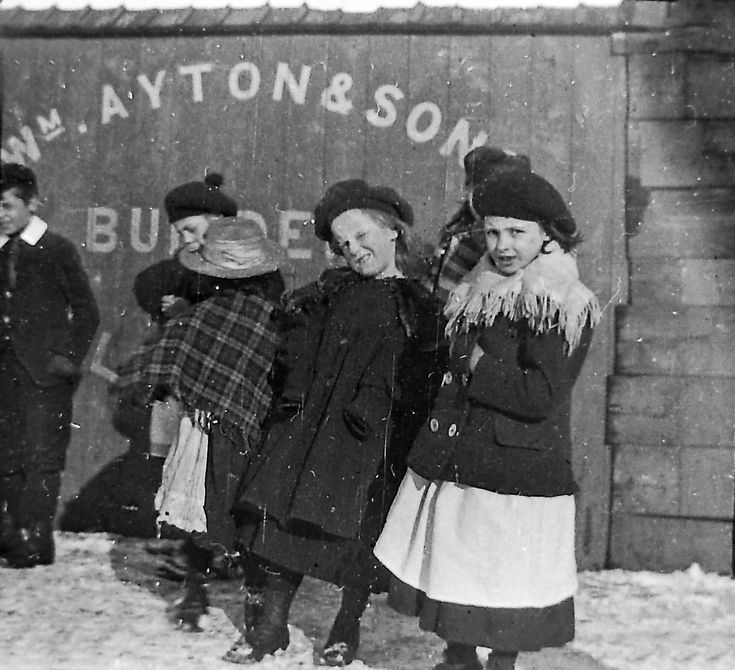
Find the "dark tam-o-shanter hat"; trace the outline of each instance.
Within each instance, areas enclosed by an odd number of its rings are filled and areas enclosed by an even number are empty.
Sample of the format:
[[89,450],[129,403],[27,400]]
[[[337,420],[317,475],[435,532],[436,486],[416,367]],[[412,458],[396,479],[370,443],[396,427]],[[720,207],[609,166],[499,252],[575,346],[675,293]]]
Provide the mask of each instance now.
[[480,217],[495,216],[538,222],[554,238],[571,239],[578,236],[578,229],[574,219],[558,191],[544,178],[532,172],[512,171],[494,175],[485,179],[474,187],[471,197],[472,208]]
[[170,223],[192,216],[208,214],[227,217],[236,216],[238,207],[236,201],[219,190],[224,180],[220,173],[208,173],[202,181],[188,182],[174,188],[165,196],[164,204]]
[[414,218],[411,206],[392,188],[385,186],[372,186],[360,179],[351,179],[338,182],[329,187],[315,208],[313,219],[315,227],[315,233],[318,238],[329,242],[332,238],[331,222],[343,212],[354,209],[372,209],[387,213],[397,218],[409,226],[413,225]]
[[531,172],[531,164],[528,157],[505,149],[483,145],[473,149],[464,156],[463,163],[467,184],[472,185],[496,174],[515,170],[525,172]]

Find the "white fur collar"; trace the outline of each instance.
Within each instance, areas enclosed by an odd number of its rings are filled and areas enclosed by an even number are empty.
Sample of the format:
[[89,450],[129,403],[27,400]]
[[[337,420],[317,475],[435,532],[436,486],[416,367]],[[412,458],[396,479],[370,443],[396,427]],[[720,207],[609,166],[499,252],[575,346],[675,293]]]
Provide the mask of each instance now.
[[446,332],[450,337],[473,326],[490,325],[499,314],[513,320],[526,319],[536,332],[544,332],[556,328],[564,335],[569,353],[579,344],[582,332],[588,321],[594,326],[601,318],[601,311],[596,297],[579,279],[575,254],[563,252],[556,244],[549,253],[541,254],[521,271],[510,277],[500,274],[485,255],[475,267],[451,293],[444,312],[448,320]]

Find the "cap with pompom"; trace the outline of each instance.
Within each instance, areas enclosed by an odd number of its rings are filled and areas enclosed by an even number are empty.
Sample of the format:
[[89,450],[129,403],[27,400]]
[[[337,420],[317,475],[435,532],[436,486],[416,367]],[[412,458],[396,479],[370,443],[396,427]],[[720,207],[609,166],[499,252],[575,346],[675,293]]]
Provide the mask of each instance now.
[[170,223],[192,216],[209,214],[227,217],[236,216],[238,207],[235,200],[221,192],[220,188],[224,181],[222,175],[218,173],[207,173],[203,181],[195,182],[188,182],[174,188],[165,196],[164,204]]

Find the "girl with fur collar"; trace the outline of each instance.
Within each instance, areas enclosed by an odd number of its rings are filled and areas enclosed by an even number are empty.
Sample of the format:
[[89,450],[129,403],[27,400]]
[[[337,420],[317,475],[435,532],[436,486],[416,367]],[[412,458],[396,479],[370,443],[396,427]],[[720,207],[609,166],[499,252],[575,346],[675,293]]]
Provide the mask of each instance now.
[[582,366],[600,310],[593,294],[579,281],[574,250],[580,239],[577,226],[558,192],[545,180],[531,171],[491,176],[474,189],[471,204],[486,238],[487,254],[451,294],[445,312],[452,349],[450,370],[446,373],[432,413],[419,434],[407,461],[409,466],[374,552],[395,578],[388,602],[401,612],[420,616],[420,627],[437,633],[448,642],[438,670],[480,670],[475,646],[491,648],[487,670],[512,670],[518,652],[565,644],[573,638],[576,571],[574,552],[574,494],[577,489],[571,468],[570,411],[572,388]]

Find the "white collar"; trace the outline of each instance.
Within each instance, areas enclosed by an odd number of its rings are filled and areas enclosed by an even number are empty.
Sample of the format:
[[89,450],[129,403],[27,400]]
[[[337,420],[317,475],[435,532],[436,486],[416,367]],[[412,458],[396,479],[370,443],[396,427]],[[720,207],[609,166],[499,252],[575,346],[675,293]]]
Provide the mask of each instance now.
[[[37,216],[33,215],[24,229],[20,232],[19,236],[23,241],[32,246],[35,246],[48,229],[48,224]],[[0,249],[7,243],[10,238],[4,234],[0,234]]]

